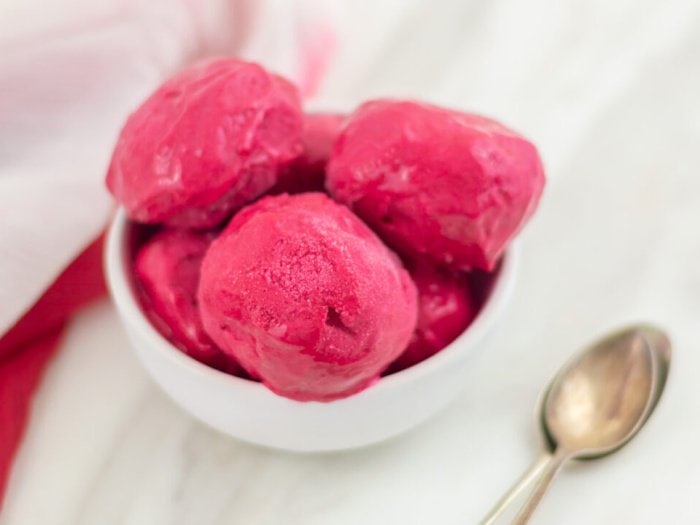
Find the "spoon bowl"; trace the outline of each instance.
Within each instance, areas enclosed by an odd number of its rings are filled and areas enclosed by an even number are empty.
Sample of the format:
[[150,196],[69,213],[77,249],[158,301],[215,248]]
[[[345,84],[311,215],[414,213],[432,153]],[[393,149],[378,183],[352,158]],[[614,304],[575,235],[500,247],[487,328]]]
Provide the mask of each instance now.
[[577,355],[558,373],[544,397],[541,412],[541,422],[546,441],[551,451],[564,449],[569,452],[569,457],[577,459],[594,459],[614,452],[630,440],[643,425],[658,399],[660,375],[658,370],[659,360],[655,349],[670,349],[668,340],[663,333],[652,327],[633,327],[608,336]]

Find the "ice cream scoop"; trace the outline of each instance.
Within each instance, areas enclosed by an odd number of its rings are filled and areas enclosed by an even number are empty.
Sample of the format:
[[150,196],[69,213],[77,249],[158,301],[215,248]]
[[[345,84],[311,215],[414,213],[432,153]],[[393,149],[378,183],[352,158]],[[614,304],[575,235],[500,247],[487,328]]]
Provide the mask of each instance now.
[[325,170],[334,142],[338,135],[347,116],[339,113],[309,113],[304,116],[304,124],[302,140],[302,153],[285,169],[280,173],[277,184],[267,193],[273,194],[288,193],[298,193],[316,191],[325,191]]
[[328,401],[348,396],[369,386],[406,347],[416,324],[416,289],[399,260],[368,227],[347,209],[320,193],[305,193],[300,195],[267,197],[240,211],[211,245],[202,264],[199,298],[202,319],[206,331],[224,352],[235,357],[249,373],[278,394],[301,401]]
[[242,371],[233,358],[223,354],[204,331],[199,314],[196,296],[202,259],[215,234],[208,232],[194,232],[166,229],[156,234],[145,242],[137,252],[134,263],[134,271],[139,290],[143,309],[160,333],[186,354],[210,366],[234,373]]
[[379,100],[363,104],[349,118],[335,144],[329,161],[326,186],[332,196],[347,205],[401,255],[427,257],[456,269],[478,268],[492,270],[509,242],[534,212],[544,185],[543,168],[536,149],[529,141],[497,122],[481,116],[454,111],[418,102]]
[[427,259],[409,263],[409,271],[418,291],[418,313],[416,329],[406,350],[388,368],[387,373],[394,373],[419,363],[443,349],[465,330],[474,318],[478,310],[466,273],[439,268]]
[[215,226],[237,209],[259,196],[275,184],[279,172],[301,153],[302,118],[298,90],[283,78],[268,72],[258,65],[233,59],[217,59],[180,72],[160,86],[128,119],[120,134],[107,176],[107,185],[131,218],[139,222],[198,228]]

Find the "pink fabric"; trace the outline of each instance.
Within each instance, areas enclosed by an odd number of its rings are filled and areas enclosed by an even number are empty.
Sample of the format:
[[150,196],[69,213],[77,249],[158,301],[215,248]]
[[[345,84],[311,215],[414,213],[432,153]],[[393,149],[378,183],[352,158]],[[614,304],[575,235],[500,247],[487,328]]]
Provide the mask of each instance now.
[[103,237],[100,236],[74,260],[27,313],[0,339],[0,503],[3,498],[13,459],[25,429],[30,411],[32,394],[40,382],[44,369],[58,347],[65,323],[77,310],[92,300],[103,295],[106,290],[102,272],[102,253]]

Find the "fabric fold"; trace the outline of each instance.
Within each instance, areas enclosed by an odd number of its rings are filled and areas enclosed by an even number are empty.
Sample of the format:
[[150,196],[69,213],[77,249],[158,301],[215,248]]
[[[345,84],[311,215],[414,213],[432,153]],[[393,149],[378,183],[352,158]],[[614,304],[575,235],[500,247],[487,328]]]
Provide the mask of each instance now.
[[94,241],[68,266],[34,305],[0,340],[0,503],[4,495],[14,456],[20,444],[30,413],[32,395],[39,383],[46,366],[59,346],[66,321],[80,308],[105,294],[106,290],[102,267],[102,251],[104,235]]

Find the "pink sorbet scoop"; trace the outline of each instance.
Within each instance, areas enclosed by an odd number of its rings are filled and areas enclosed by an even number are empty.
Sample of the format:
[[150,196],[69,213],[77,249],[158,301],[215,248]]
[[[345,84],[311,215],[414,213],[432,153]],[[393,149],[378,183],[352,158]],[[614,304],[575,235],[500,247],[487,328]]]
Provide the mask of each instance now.
[[405,348],[415,327],[417,311],[415,287],[396,256],[387,249],[371,230],[347,209],[320,193],[267,197],[239,212],[210,247],[203,261],[199,294],[202,319],[207,332],[227,354],[234,356],[253,377],[259,378],[275,393],[301,401],[327,401],[348,396],[369,386]]
[[269,194],[290,193],[298,193],[314,191],[324,191],[325,185],[325,170],[334,142],[338,135],[347,116],[343,114],[331,113],[309,113],[304,116],[303,145],[302,154],[280,173],[277,184],[270,190]]
[[536,149],[529,141],[495,121],[479,116],[441,108],[423,103],[380,100],[364,104],[351,115],[335,144],[328,166],[327,187],[332,196],[352,209],[394,249],[403,256],[425,256],[456,269],[478,268],[492,270],[507,245],[535,210],[545,181],[541,162]]
[[216,226],[237,209],[253,200],[275,184],[279,172],[301,153],[302,117],[297,89],[287,81],[255,64],[232,59],[218,59],[180,72],[160,86],[127,120],[114,151],[107,177],[107,185],[131,218],[139,222],[198,228]]
[[438,268],[427,259],[410,265],[410,274],[418,290],[418,318],[415,332],[406,350],[389,367],[388,372],[393,373],[415,365],[440,351],[466,330],[476,315],[478,309],[471,290],[467,275],[462,272]]
[[145,312],[159,331],[176,346],[184,352],[200,362],[225,371],[239,374],[242,370],[232,357],[223,354],[204,331],[197,306],[196,295],[199,278],[201,261],[214,236],[212,233],[194,232],[179,230],[164,230],[151,237],[139,250],[135,259],[134,270]]

